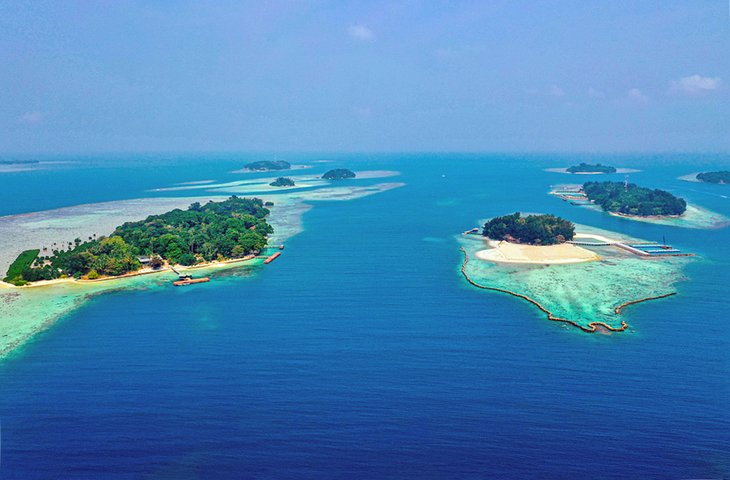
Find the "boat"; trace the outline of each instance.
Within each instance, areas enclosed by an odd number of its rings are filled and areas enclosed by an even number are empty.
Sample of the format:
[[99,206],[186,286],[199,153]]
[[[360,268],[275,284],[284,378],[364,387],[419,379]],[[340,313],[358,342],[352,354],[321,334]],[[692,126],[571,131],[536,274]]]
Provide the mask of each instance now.
[[268,264],[270,263],[281,255],[281,252],[276,252],[264,260],[264,264]]
[[284,244],[282,244],[278,246],[279,250],[283,250],[284,248]]

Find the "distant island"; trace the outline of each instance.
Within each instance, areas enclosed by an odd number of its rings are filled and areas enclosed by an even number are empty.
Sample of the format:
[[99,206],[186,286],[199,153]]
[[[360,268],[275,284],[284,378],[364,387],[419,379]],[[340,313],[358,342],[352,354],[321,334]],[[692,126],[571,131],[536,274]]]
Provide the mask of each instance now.
[[696,179],[703,182],[719,184],[726,184],[730,183],[730,171],[715,171],[713,172],[701,172],[696,175]]
[[529,215],[524,217],[518,212],[513,214],[494,218],[485,223],[482,232],[483,236],[493,240],[505,240],[509,242],[531,245],[553,245],[574,239],[575,227],[572,222],[553,215]]
[[574,165],[565,169],[569,173],[616,173],[617,169],[612,166],[603,165],[599,163],[597,164],[588,164],[583,162],[578,165]]
[[186,210],[176,209],[163,214],[150,216],[143,221],[123,223],[108,237],[83,241],[79,238],[65,251],[61,249],[53,250],[49,256],[38,256],[40,249],[23,251],[9,269],[4,281],[20,286],[30,282],[72,277],[93,280],[102,277],[115,277],[140,270],[144,263],[153,269],[162,267],[165,263],[190,266],[198,264],[240,258],[261,251],[267,244],[267,236],[274,231],[264,218],[270,213],[260,199],[250,199],[233,196],[222,202],[209,202],[205,205],[195,202]]
[[663,190],[640,187],[634,184],[625,185],[621,182],[587,182],[582,186],[582,190],[590,201],[600,206],[605,211],[619,214],[644,217],[653,216],[675,216],[683,214],[686,210],[687,205],[685,200]]
[[276,161],[258,161],[249,163],[243,166],[245,170],[258,171],[267,171],[286,170],[291,168],[291,163],[284,161],[278,160]]
[[271,185],[269,186],[280,187],[295,186],[295,182],[290,178],[286,177],[279,177],[268,185]]
[[327,172],[321,177],[324,179],[331,180],[335,180],[355,178],[356,174],[352,171],[348,169],[344,169],[340,168],[341,169],[334,169]]
[[37,164],[41,162],[38,160],[0,160],[0,165],[20,165],[33,164]]

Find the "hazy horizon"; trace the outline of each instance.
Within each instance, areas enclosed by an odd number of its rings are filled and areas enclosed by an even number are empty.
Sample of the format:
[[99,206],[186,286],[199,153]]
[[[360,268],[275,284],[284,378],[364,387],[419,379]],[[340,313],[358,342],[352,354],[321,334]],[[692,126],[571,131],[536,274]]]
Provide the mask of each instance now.
[[214,4],[125,2],[109,3],[0,2],[0,61],[6,74],[0,78],[0,155],[132,153],[395,153],[573,153],[577,154],[686,153],[727,153],[730,149],[730,21],[727,1],[657,1],[623,4],[575,1],[536,4],[523,1],[437,3],[413,1],[379,2],[218,2]]

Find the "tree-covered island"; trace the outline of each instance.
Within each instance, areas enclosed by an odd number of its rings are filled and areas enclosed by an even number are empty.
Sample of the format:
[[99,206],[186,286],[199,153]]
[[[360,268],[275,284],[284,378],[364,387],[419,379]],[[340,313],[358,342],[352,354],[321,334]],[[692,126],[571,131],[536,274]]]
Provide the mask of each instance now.
[[623,182],[588,182],[583,185],[582,189],[588,199],[598,205],[605,211],[627,215],[640,216],[659,216],[680,215],[684,213],[687,205],[685,200],[662,190],[645,188],[629,183],[627,187]]
[[574,165],[567,168],[566,171],[569,173],[616,173],[616,168],[612,166],[605,165],[599,164],[588,164],[583,162],[578,165]]
[[730,171],[715,171],[713,172],[701,172],[696,175],[696,179],[705,182],[719,184],[730,184]]
[[67,250],[53,250],[52,255],[37,257],[39,250],[31,250],[22,253],[8,272],[5,281],[18,285],[29,282],[67,277],[94,279],[104,276],[118,276],[139,270],[142,266],[140,258],[154,268],[160,268],[164,262],[189,266],[207,262],[239,258],[261,251],[267,245],[267,236],[274,231],[264,218],[270,213],[260,199],[241,198],[234,196],[224,201],[204,204],[194,203],[186,210],[177,209],[136,222],[128,222],[118,227],[110,236],[84,242],[79,239]]
[[513,214],[493,218],[484,225],[482,235],[493,240],[504,240],[514,243],[534,245],[551,245],[572,240],[575,234],[575,228],[572,222],[553,215],[528,215],[523,218],[519,212]]
[[295,186],[295,182],[291,178],[285,177],[279,177],[268,185],[276,187],[282,187]]
[[348,169],[341,168],[339,169],[333,169],[326,172],[322,177],[323,179],[332,180],[348,179],[355,178],[356,174],[352,171]]
[[252,171],[266,171],[287,170],[291,168],[291,164],[288,162],[280,160],[275,161],[258,161],[249,163],[244,165],[244,169]]

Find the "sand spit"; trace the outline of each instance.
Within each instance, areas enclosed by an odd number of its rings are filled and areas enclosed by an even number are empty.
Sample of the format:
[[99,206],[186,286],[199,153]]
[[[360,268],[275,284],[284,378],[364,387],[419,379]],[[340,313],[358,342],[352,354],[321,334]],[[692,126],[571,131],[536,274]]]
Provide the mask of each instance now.
[[600,256],[590,250],[571,244],[566,243],[553,245],[539,246],[518,244],[505,241],[489,241],[490,249],[481,250],[476,253],[476,257],[482,260],[507,263],[530,264],[569,264],[600,260]]

